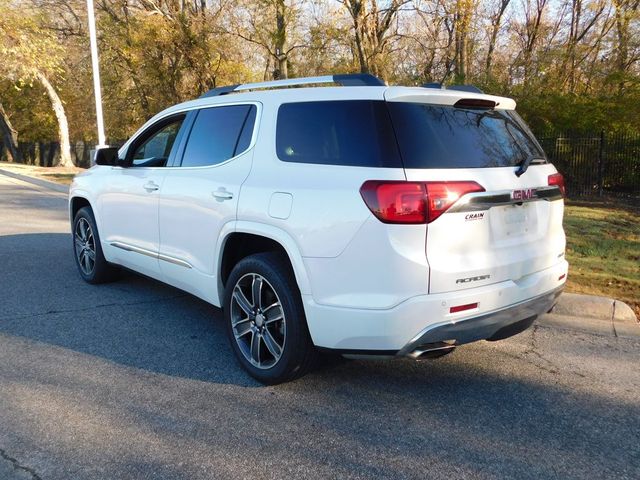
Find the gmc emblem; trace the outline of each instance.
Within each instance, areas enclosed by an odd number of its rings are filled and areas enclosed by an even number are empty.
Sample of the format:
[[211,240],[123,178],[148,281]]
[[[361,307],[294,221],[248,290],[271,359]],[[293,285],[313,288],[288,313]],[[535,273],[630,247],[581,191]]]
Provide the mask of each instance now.
[[535,195],[535,189],[524,189],[520,190],[513,190],[511,196],[512,200],[527,200],[533,198]]

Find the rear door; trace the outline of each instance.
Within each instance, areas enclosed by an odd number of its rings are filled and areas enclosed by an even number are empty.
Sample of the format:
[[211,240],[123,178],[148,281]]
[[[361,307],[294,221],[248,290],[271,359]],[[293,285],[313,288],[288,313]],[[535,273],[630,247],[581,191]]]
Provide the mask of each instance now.
[[209,107],[195,112],[195,118],[179,152],[175,165],[167,170],[160,198],[159,215],[160,237],[160,267],[165,281],[213,303],[218,304],[216,283],[217,247],[216,243],[225,224],[236,219],[238,200],[241,186],[251,169],[253,140],[259,104],[235,104]]
[[[562,227],[563,204],[559,186],[548,186],[555,181],[556,170],[546,159],[542,150],[520,117],[511,109],[492,108],[474,101],[457,101],[456,106],[428,103],[430,98],[426,95],[406,101],[389,101],[389,105],[408,181],[426,182],[430,202],[439,204],[427,227],[426,254],[430,267],[429,292],[434,293],[456,291],[506,281],[526,284],[530,275],[550,267],[563,260],[565,239]],[[518,172],[519,166],[527,159],[532,163],[524,173]]]

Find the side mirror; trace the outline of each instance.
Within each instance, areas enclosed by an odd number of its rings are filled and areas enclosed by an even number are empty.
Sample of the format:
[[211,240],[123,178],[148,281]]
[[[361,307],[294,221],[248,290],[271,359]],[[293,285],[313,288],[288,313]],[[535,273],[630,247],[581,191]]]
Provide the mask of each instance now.
[[118,152],[118,148],[114,147],[107,147],[96,150],[95,155],[95,164],[100,165],[115,166],[119,164]]

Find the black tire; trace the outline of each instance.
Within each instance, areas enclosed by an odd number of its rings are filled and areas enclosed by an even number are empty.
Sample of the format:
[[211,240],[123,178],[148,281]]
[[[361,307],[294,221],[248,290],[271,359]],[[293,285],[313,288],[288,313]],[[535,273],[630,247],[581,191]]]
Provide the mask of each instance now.
[[[233,269],[226,284],[224,299],[224,316],[229,340],[239,362],[250,375],[262,383],[271,385],[286,382],[305,375],[315,366],[318,354],[313,344],[309,334],[300,293],[288,260],[278,253],[271,252],[252,255],[241,260]],[[254,299],[254,284],[260,278],[262,288],[258,303]],[[243,309],[238,301],[237,288],[245,294],[245,300],[252,299]],[[254,340],[257,336],[259,366],[251,361],[250,356],[256,362],[254,354]],[[248,309],[255,311],[262,308],[264,312],[251,315],[246,313]],[[236,335],[248,328],[253,329],[244,333],[236,340]],[[279,315],[278,308],[282,313],[282,321],[276,320]],[[271,353],[275,350],[280,352],[280,358]],[[249,282],[251,287],[247,294]],[[242,320],[246,314],[247,320]]]
[[[72,242],[75,262],[81,277],[85,281],[91,284],[97,284],[109,282],[115,280],[119,269],[105,260],[101,246],[99,234],[93,213],[90,207],[83,207],[76,214],[73,221]],[[87,225],[90,230],[90,234],[87,234],[87,238],[82,238],[83,226],[85,233]]]

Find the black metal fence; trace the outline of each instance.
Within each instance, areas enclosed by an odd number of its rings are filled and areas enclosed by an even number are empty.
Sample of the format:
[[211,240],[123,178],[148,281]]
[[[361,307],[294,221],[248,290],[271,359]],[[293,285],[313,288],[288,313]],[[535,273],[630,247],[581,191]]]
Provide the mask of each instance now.
[[601,131],[596,133],[586,134],[567,134],[549,133],[536,135],[547,155],[559,171],[564,175],[569,197],[601,195],[640,197],[640,134],[609,133]]
[[[640,197],[640,134],[618,134],[601,131],[589,134],[581,134],[539,133],[537,137],[549,158],[564,176],[569,197],[605,195]],[[24,163],[45,166],[57,165],[59,158],[59,144],[55,142],[39,142],[37,143],[21,143],[20,148]],[[90,167],[89,153],[92,145],[79,141],[72,143],[72,159],[77,166]],[[0,157],[7,157],[3,149],[0,143]],[[111,143],[117,145],[122,143]]]

